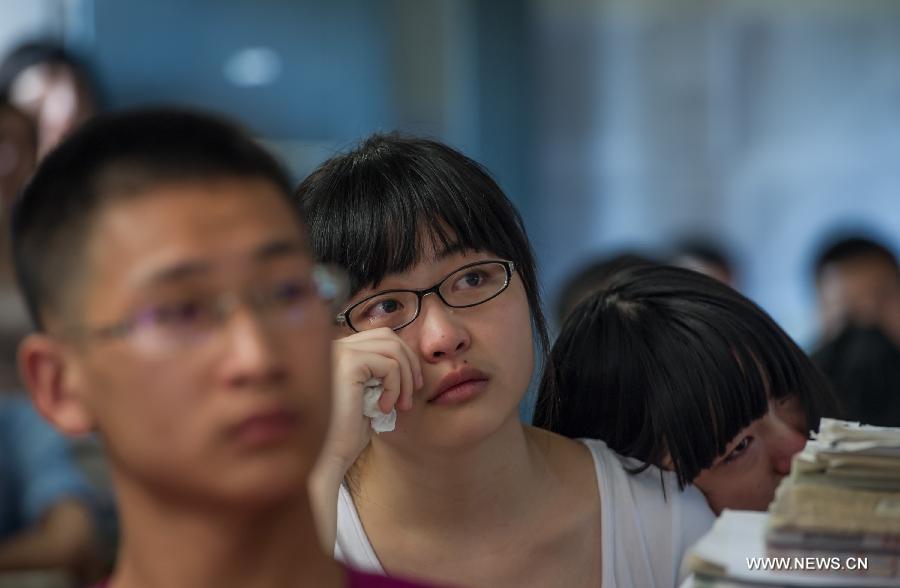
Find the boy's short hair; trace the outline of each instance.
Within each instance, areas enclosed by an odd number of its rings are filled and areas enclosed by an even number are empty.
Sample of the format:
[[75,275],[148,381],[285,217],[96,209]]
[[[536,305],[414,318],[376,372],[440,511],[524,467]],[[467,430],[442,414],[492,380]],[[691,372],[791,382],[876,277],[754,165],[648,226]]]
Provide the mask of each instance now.
[[38,330],[44,330],[47,313],[58,312],[69,291],[73,276],[83,273],[82,255],[92,223],[99,212],[113,201],[140,195],[155,187],[175,182],[234,177],[263,179],[272,182],[299,217],[299,209],[293,204],[291,179],[282,166],[265,150],[234,124],[214,116],[178,109],[149,109],[96,117],[75,132],[44,159],[14,208],[12,224],[14,266],[29,314]]

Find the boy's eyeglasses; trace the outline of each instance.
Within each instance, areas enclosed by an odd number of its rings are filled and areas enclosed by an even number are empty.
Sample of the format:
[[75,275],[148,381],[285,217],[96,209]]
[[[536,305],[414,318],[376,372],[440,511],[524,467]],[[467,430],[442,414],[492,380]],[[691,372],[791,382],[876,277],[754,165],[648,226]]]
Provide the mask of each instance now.
[[515,265],[512,261],[500,260],[488,260],[468,264],[456,270],[431,287],[419,290],[411,289],[396,289],[381,291],[346,308],[336,318],[338,324],[342,324],[357,332],[384,327],[397,331],[411,324],[419,315],[423,297],[434,293],[445,305],[454,308],[467,308],[487,302],[502,293],[509,285]]
[[316,265],[313,270],[264,282],[242,292],[229,291],[209,296],[188,297],[173,302],[146,307],[114,323],[98,327],[76,327],[69,330],[74,337],[109,339],[129,338],[142,349],[153,352],[177,350],[204,343],[223,325],[234,310],[242,304],[253,310],[259,321],[271,330],[295,330],[320,321],[326,324],[329,305],[339,301],[346,293],[346,279],[341,271],[330,266]]

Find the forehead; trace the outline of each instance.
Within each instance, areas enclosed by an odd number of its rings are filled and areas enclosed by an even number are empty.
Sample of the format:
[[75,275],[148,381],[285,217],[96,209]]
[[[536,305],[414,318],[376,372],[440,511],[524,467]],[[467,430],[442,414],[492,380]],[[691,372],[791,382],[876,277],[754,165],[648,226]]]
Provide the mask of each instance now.
[[433,286],[436,282],[447,277],[456,270],[468,264],[487,259],[497,259],[496,255],[486,252],[469,249],[452,247],[435,251],[431,250],[422,256],[412,267],[405,271],[388,274],[378,283],[362,289],[351,297],[351,301],[358,301],[380,291],[392,289],[419,289]]
[[143,193],[112,201],[99,210],[91,226],[85,249],[85,262],[91,278],[105,282],[139,282],[149,275],[185,261],[200,261],[214,265],[251,262],[259,249],[277,242],[291,242],[305,250],[305,238],[299,221],[284,197],[272,183],[257,179],[221,179],[179,183],[152,188]]

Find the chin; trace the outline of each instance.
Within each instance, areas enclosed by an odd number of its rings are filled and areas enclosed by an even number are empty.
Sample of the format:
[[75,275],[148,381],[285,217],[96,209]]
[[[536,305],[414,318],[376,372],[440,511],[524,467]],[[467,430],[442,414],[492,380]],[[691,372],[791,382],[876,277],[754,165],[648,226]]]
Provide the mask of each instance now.
[[234,467],[227,476],[221,476],[214,482],[215,486],[212,490],[220,495],[224,501],[237,505],[250,505],[265,506],[306,495],[306,483],[313,465],[296,454],[287,459],[261,460],[257,462]]
[[462,410],[456,410],[449,414],[435,414],[421,420],[418,428],[417,443],[438,450],[462,450],[476,447],[502,429],[513,417],[518,421],[518,412],[500,411],[498,407],[478,406],[479,403],[473,403]]
[[307,475],[298,473],[294,475],[285,472],[277,473],[273,472],[270,476],[248,477],[242,480],[237,480],[228,486],[217,489],[222,503],[230,505],[235,508],[246,509],[266,509],[301,499],[306,500],[306,483]]

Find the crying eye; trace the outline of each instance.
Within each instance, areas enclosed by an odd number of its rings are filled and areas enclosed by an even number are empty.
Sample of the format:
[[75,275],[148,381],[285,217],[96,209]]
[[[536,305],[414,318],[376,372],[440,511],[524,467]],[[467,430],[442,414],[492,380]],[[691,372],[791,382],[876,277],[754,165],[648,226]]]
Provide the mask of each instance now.
[[366,318],[377,319],[385,315],[396,313],[402,309],[400,302],[394,299],[384,299],[377,302],[366,308],[365,313]]

